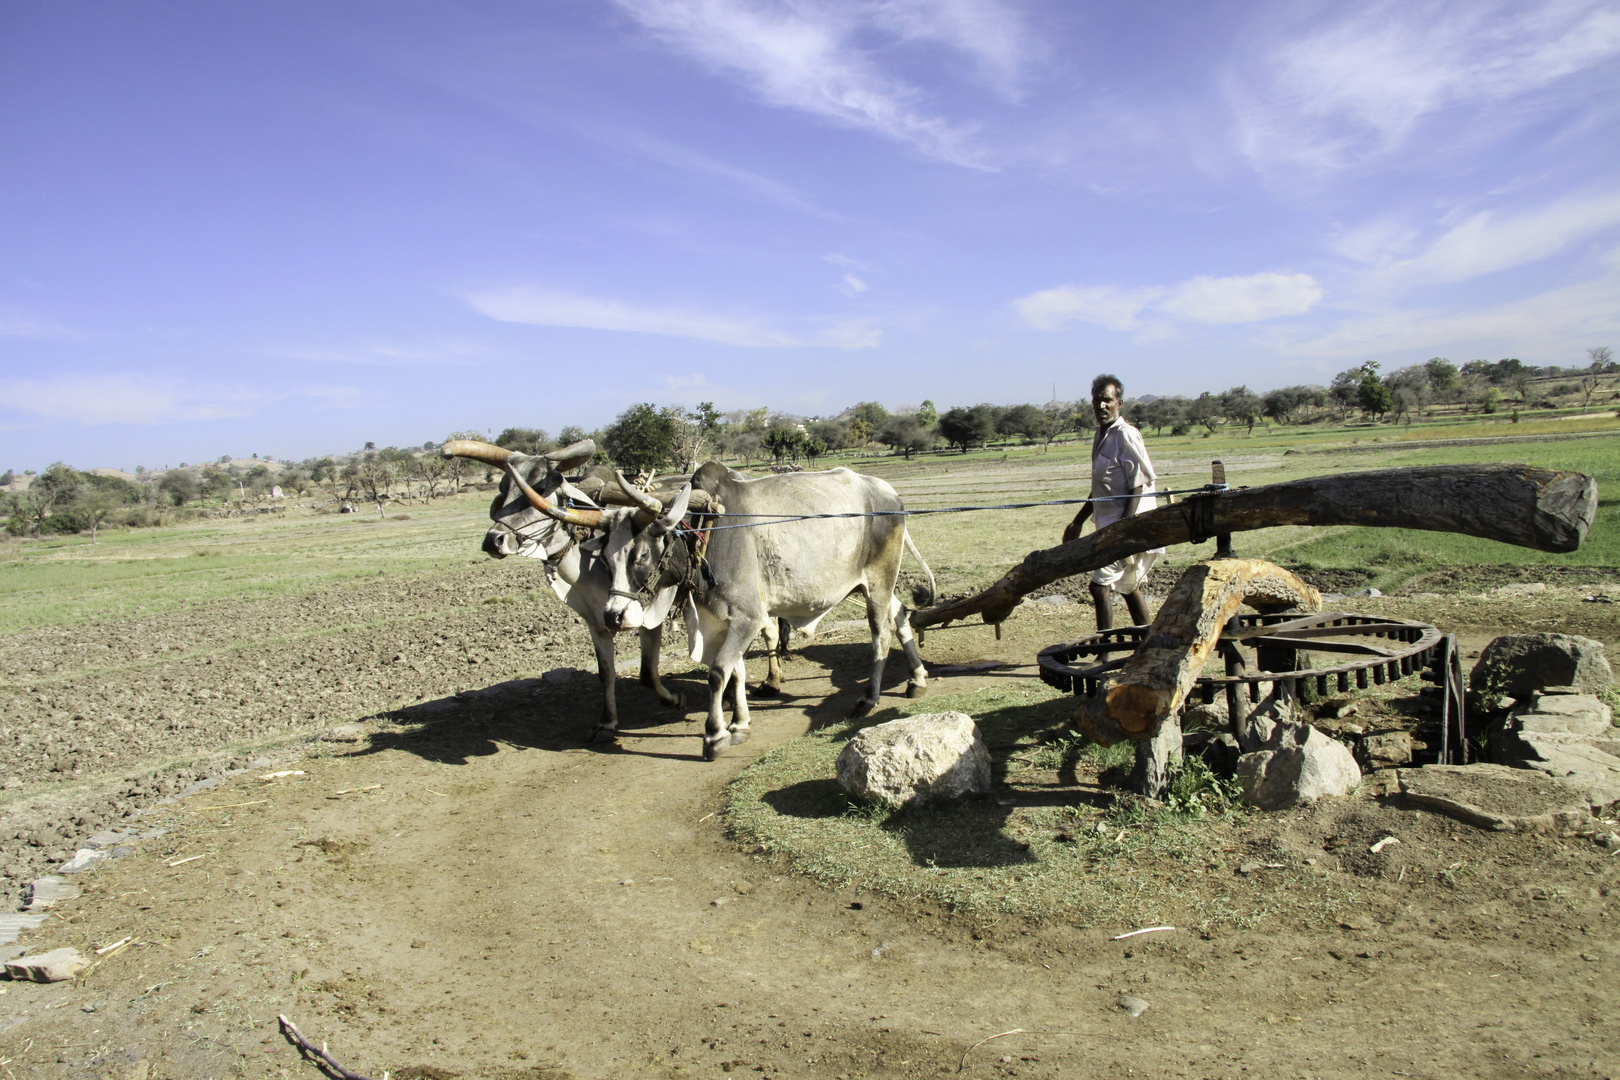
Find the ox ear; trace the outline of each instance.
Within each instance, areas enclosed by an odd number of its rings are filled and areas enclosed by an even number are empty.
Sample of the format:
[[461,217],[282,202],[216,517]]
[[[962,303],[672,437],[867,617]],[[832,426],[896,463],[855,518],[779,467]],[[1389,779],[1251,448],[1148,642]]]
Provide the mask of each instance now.
[[658,535],[664,534],[673,530],[686,514],[692,491],[690,483],[684,485],[674,501],[664,513],[655,520],[650,528]]
[[561,472],[571,471],[589,462],[596,452],[594,440],[585,439],[565,447],[545,453],[543,457],[553,464],[554,468]]

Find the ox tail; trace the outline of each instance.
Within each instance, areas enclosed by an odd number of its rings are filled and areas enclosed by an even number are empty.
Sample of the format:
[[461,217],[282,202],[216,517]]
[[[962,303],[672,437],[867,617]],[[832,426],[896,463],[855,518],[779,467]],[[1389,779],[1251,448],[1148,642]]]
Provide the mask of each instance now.
[[903,535],[905,548],[921,567],[927,579],[927,590],[913,589],[912,606],[916,608],[924,607],[933,603],[937,591],[934,575],[909,535],[909,529],[903,529]]

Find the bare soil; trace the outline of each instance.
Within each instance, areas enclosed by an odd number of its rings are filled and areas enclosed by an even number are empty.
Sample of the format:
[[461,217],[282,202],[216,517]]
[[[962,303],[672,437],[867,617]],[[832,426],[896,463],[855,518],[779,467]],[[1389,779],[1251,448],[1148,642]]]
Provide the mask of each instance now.
[[[351,587],[320,603],[222,607],[152,620],[16,635],[0,643],[0,760],[14,783],[0,811],[0,837],[12,882],[37,874],[101,826],[163,831],[79,878],[85,890],[21,943],[95,950],[129,939],[69,984],[0,983],[0,1061],[11,1077],[171,1078],[316,1076],[275,1030],[282,1012],[348,1067],[370,1077],[716,1077],[1117,1076],[1620,1076],[1620,861],[1584,837],[1484,832],[1404,803],[1374,776],[1356,797],[1244,819],[1223,859],[1205,867],[1255,908],[1276,907],[1251,930],[1171,930],[1111,941],[1140,924],[1128,908],[1108,928],[969,916],[917,902],[822,888],[727,838],[723,787],[762,752],[844,715],[864,674],[868,648],[851,632],[816,641],[788,664],[787,698],[755,702],[754,738],[711,765],[699,760],[700,711],[659,711],[649,689],[621,683],[625,733],[617,747],[582,746],[601,701],[595,680],[539,681],[546,669],[590,666],[577,621],[515,563],[433,579]],[[1495,634],[1552,628],[1620,642],[1620,617],[1571,589],[1502,601],[1438,588],[1433,596],[1357,601],[1357,609],[1408,614],[1459,632],[1473,651]],[[934,679],[939,694],[1032,675],[1036,648],[1090,632],[1089,608],[1083,604],[1020,612],[999,642],[985,627],[930,633],[924,655],[940,665],[1004,659],[1022,666]],[[1326,920],[1287,902],[1327,886],[1355,899]],[[707,701],[699,675],[675,664],[690,706]],[[132,640],[142,655],[116,667],[94,657]],[[175,801],[172,793],[204,775],[220,782]],[[1123,993],[1151,1003],[1137,1018],[1118,1007]],[[897,657],[888,694],[904,689]],[[1159,867],[1135,867],[1147,889]]]

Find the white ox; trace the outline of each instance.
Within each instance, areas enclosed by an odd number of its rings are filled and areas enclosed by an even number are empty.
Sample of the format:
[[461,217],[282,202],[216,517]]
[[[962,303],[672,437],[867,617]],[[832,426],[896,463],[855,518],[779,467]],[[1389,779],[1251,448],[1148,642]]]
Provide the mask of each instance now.
[[[900,498],[886,481],[843,469],[748,478],[713,461],[703,466],[671,506],[645,527],[630,519],[618,520],[603,552],[614,581],[603,614],[604,622],[645,620],[639,599],[656,572],[686,546],[677,532],[693,486],[706,492],[729,515],[712,523],[750,528],[712,528],[707,544],[708,573],[697,576],[686,616],[693,657],[708,666],[711,697],[703,747],[704,760],[713,760],[727,740],[734,745],[746,740],[749,724],[742,660],[747,644],[780,617],[796,629],[811,631],[826,613],[857,589],[864,592],[873,650],[870,683],[850,715],[863,716],[877,704],[892,633],[898,636],[910,665],[909,697],[926,693],[926,673],[902,605],[894,592],[903,551],[909,550],[927,573],[932,593],[933,575],[909,538]],[[734,709],[730,728],[724,722],[723,699],[728,680],[732,685]],[[854,516],[760,523],[800,514],[849,514]]]
[[[543,560],[547,582],[559,598],[584,618],[591,635],[604,694],[601,718],[591,734],[592,741],[612,741],[617,733],[615,634],[623,624],[606,625],[603,614],[612,586],[611,575],[599,551],[606,533],[620,520],[652,521],[652,515],[640,509],[600,509],[562,475],[590,460],[596,448],[590,439],[540,455],[527,455],[487,443],[454,439],[442,447],[444,457],[465,457],[503,468],[504,477],[490,508],[491,525],[482,544],[483,551],[497,559],[513,555]],[[654,690],[662,704],[673,709],[684,706],[683,696],[664,687],[658,674],[663,622],[678,593],[679,581],[650,589],[643,615],[636,625],[640,638],[640,681]],[[587,506],[586,510],[562,509],[555,505],[559,493]],[[582,544],[564,522],[594,531]]]

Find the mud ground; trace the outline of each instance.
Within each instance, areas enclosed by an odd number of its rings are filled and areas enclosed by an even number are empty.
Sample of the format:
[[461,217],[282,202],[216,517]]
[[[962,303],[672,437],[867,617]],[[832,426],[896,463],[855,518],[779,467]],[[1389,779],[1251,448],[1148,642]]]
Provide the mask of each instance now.
[[[16,635],[0,643],[0,775],[7,777],[0,836],[13,889],[107,825],[163,831],[81,877],[83,897],[59,904],[23,944],[110,950],[78,981],[51,985],[0,983],[0,1060],[10,1076],[156,1078],[316,1076],[275,1029],[282,1012],[349,1068],[370,1077],[716,1077],[1117,1076],[1620,1076],[1620,861],[1581,837],[1485,833],[1403,804],[1370,782],[1357,797],[1248,820],[1220,872],[1262,897],[1338,883],[1358,901],[1330,921],[1280,915],[1245,931],[1171,931],[1111,941],[1139,924],[1126,909],[1111,928],[970,918],[917,903],[822,889],[731,843],[718,816],[724,785],[759,755],[849,708],[868,652],[852,632],[819,639],[789,663],[786,699],[756,702],[753,739],[710,766],[699,761],[699,711],[661,711],[645,687],[620,684],[626,734],[617,747],[582,746],[600,703],[595,679],[540,680],[546,669],[592,666],[576,620],[515,563],[416,581],[351,586],[319,601],[221,607],[155,619]],[[1424,617],[1460,634],[1471,652],[1497,633],[1556,629],[1620,643],[1617,609],[1583,599],[1603,587],[1582,581],[1507,601],[1440,583],[1433,594],[1358,601],[1355,609]],[[930,633],[924,653],[932,663],[1030,662],[1039,646],[1089,633],[1090,615],[1081,605],[1019,614],[998,643],[987,628]],[[1002,673],[935,678],[936,694],[971,689]],[[690,705],[706,700],[698,675],[674,664]],[[160,801],[202,776],[220,782],[177,801]],[[1303,863],[1298,875],[1264,867],[1280,851]],[[1151,1002],[1135,1019],[1117,1005],[1122,992]],[[897,655],[887,693],[904,691]],[[1368,851],[1385,834],[1402,844]]]

